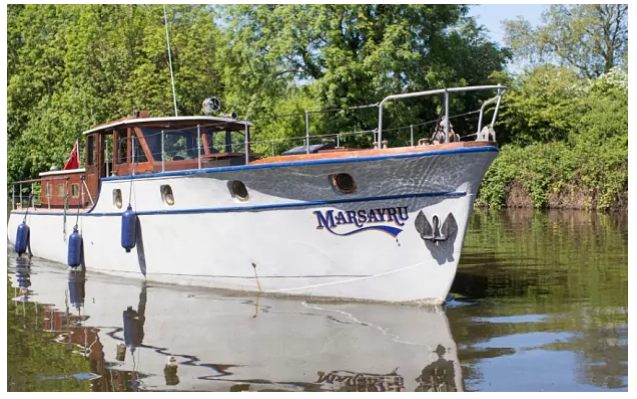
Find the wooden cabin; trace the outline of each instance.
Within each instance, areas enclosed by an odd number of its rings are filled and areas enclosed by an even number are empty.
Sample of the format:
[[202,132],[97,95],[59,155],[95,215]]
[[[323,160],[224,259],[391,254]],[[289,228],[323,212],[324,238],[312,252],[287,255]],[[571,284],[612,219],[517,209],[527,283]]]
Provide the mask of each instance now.
[[88,196],[82,178],[86,169],[77,169],[73,170],[68,170],[44,172],[39,174],[41,181],[41,206],[47,208],[63,208],[66,202],[68,208],[86,207],[90,201],[90,197]]
[[[249,135],[250,123],[230,118],[204,116],[164,117],[150,118],[146,112],[137,113],[118,120],[99,125],[85,132],[84,168],[72,170],[53,171],[40,174],[42,184],[41,197],[41,207],[62,208],[66,204],[66,208],[89,207],[97,200],[101,178],[116,176],[228,166],[242,165],[246,164],[245,145],[245,134]],[[259,154],[250,154],[248,161],[259,159]]]

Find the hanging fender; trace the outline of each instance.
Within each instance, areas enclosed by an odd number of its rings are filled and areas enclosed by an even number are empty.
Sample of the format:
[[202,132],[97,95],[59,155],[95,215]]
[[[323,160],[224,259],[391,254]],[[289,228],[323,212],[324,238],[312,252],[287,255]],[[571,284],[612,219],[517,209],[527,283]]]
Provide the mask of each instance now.
[[136,233],[137,215],[129,204],[126,211],[122,214],[121,235],[121,246],[127,251],[125,252],[130,252],[133,247],[134,249],[136,242]]
[[75,226],[73,232],[70,236],[68,242],[68,255],[67,262],[70,267],[75,268],[81,265],[82,255],[82,237],[78,231],[77,226]]
[[30,229],[25,220],[18,227],[17,229],[15,245],[14,247],[19,256],[23,255],[27,251]]
[[20,256],[25,253],[27,249],[31,252],[29,240],[30,240],[30,229],[26,222],[27,217],[29,208],[31,204],[34,195],[32,192],[29,196],[29,199],[23,222],[18,226],[16,234],[16,239],[14,247],[15,250],[18,254]]

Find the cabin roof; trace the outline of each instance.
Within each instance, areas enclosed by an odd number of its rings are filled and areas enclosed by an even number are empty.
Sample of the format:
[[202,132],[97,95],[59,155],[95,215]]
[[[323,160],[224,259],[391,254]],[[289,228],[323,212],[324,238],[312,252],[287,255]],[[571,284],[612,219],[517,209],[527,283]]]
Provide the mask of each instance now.
[[235,124],[252,126],[254,125],[249,122],[242,120],[221,117],[201,116],[185,116],[181,117],[155,117],[133,118],[126,118],[106,123],[106,124],[99,125],[87,131],[83,132],[84,135],[103,130],[111,129],[120,126],[132,124],[149,123],[174,122],[202,121],[213,122],[220,122],[235,123]]
[[68,174],[81,173],[85,172],[85,168],[80,168],[76,169],[71,169],[65,170],[51,171],[39,173],[39,176],[48,176],[63,175]]

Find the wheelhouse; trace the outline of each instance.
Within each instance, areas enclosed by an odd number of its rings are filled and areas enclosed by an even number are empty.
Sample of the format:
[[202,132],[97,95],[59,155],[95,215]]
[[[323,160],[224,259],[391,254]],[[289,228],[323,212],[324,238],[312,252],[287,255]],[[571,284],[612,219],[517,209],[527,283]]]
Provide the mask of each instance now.
[[85,163],[87,190],[94,199],[97,195],[100,179],[107,177],[217,167],[243,165],[259,158],[258,154],[245,155],[251,124],[245,121],[227,118],[202,116],[149,118],[146,113],[140,113],[123,119],[98,126],[85,132]]

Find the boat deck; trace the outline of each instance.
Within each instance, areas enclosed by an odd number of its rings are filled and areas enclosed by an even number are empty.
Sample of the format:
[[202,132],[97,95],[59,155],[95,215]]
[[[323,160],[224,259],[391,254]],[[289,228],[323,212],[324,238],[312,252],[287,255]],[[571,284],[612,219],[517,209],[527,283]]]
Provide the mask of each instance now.
[[318,160],[332,159],[353,158],[406,154],[412,154],[435,151],[452,150],[464,148],[489,147],[496,147],[498,143],[487,141],[467,141],[465,142],[457,142],[427,145],[423,146],[414,146],[376,149],[361,149],[343,148],[327,150],[312,154],[290,155],[270,157],[251,162],[250,165],[289,162],[294,162]]
[[[469,142],[458,142],[404,147],[373,149],[338,148],[315,153],[294,155],[278,156],[257,160],[250,163],[250,165],[257,165],[283,163],[301,163],[310,161],[364,158],[382,156],[403,155],[436,152],[437,151],[450,151],[464,149],[491,147],[497,147],[497,143],[488,141],[473,141]],[[52,207],[47,204],[42,204],[28,207],[28,212],[35,214],[41,213],[66,215],[72,216],[78,213],[77,207],[70,206],[66,208],[59,206]],[[79,209],[79,214],[84,214],[89,212],[94,207],[89,202],[87,206]],[[12,211],[22,214],[27,210],[27,207],[18,207]]]

